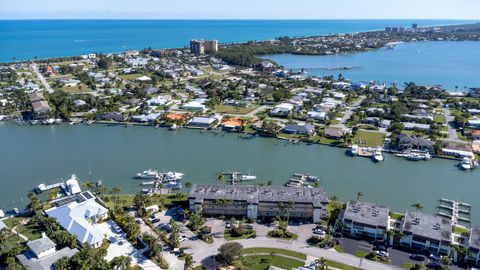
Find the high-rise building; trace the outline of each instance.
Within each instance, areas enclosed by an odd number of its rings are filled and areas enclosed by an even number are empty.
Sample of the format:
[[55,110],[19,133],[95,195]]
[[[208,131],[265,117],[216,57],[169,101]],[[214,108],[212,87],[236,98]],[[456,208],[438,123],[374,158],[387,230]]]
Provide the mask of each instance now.
[[197,55],[214,53],[218,51],[218,41],[216,40],[191,40],[190,43],[190,49],[192,53]]

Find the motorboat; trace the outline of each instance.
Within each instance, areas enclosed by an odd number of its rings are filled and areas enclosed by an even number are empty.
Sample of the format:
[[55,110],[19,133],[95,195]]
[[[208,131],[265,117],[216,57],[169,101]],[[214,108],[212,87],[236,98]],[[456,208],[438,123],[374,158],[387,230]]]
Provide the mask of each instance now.
[[460,164],[461,169],[466,170],[472,170],[473,168],[473,163],[471,159],[467,157],[466,157],[460,162],[459,166]]
[[159,178],[159,174],[158,171],[150,169],[149,169],[142,172],[136,174],[136,177],[140,179],[157,179]]
[[183,173],[173,172],[164,172],[166,173],[162,173],[160,177],[161,177],[162,180],[169,181],[181,180],[184,176],[184,174]]
[[5,216],[5,214],[3,210],[1,208],[0,211],[0,218],[6,217]]
[[354,156],[358,155],[359,148],[358,145],[352,145],[350,151],[351,155]]
[[175,123],[171,126],[170,126],[169,130],[176,130],[178,127]]
[[171,181],[164,184],[164,186],[165,188],[170,189],[176,190],[181,189],[182,186],[180,182],[176,181]]
[[384,159],[384,157],[380,148],[376,148],[374,152],[372,157],[374,161],[379,162],[383,161]]
[[241,175],[241,181],[248,181],[255,180],[257,177],[253,175]]

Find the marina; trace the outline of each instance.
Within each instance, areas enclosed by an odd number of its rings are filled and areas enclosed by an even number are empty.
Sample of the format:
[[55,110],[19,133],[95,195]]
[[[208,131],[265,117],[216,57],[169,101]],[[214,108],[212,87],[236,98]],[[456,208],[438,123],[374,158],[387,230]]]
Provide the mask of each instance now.
[[[477,210],[480,204],[474,190],[480,189],[479,170],[466,173],[459,170],[455,161],[436,159],[420,164],[385,153],[386,161],[374,164],[370,158],[353,158],[345,155],[345,149],[321,145],[295,144],[280,145],[276,139],[257,137],[251,140],[237,140],[237,134],[227,134],[218,137],[209,132],[201,134],[196,130],[184,129],[173,132],[163,128],[141,127],[124,128],[120,126],[96,125],[20,126],[3,121],[0,125],[1,177],[10,181],[0,182],[0,208],[5,211],[24,206],[28,201],[27,194],[32,188],[43,182],[47,185],[60,182],[61,178],[75,173],[79,179],[102,179],[106,188],[118,187],[125,193],[135,193],[150,187],[139,185],[144,181],[155,181],[131,179],[137,172],[151,168],[164,168],[186,174],[181,182],[204,183],[217,183],[218,172],[226,172],[234,168],[250,168],[257,178],[248,184],[261,184],[270,180],[277,186],[284,185],[294,172],[305,172],[322,177],[320,186],[343,200],[355,199],[357,192],[361,191],[365,194],[363,199],[391,206],[393,211],[404,211],[420,198],[427,212],[437,213],[437,198],[460,198]],[[480,223],[480,217],[473,211],[471,217],[472,223]],[[15,153],[29,153],[23,156]],[[32,136],[38,139],[31,141]],[[149,147],[145,150],[146,141]],[[94,150],[97,154],[91,155]]]

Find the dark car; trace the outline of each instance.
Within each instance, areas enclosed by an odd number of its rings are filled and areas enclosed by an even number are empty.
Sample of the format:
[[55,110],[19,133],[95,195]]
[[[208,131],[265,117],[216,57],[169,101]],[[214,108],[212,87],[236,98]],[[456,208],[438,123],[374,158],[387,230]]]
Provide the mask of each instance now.
[[443,265],[437,262],[431,262],[429,263],[425,266],[429,269],[441,270],[443,269]]
[[424,258],[426,257],[420,254],[412,254],[408,257],[410,257],[410,259],[417,261],[425,261],[426,258]]
[[430,254],[429,257],[430,260],[435,261],[440,261],[441,257],[438,255],[434,254]]
[[158,218],[153,219],[151,221],[152,223],[156,223],[160,222],[160,219]]

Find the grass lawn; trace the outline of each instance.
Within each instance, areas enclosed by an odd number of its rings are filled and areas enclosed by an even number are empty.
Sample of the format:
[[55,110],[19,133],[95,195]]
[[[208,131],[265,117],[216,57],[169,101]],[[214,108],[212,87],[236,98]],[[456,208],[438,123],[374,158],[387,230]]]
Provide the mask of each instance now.
[[236,114],[242,114],[240,115],[246,114],[254,110],[256,108],[254,107],[249,107],[245,108],[245,107],[232,106],[220,104],[215,106],[215,111],[219,113]]
[[258,253],[279,254],[297,258],[302,260],[306,260],[306,255],[302,253],[290,250],[275,248],[261,247],[255,248],[243,248],[242,250],[242,254],[253,254]]
[[453,226],[453,232],[457,234],[469,234],[470,232],[471,231],[467,229],[462,227],[457,226]]
[[412,263],[406,263],[402,265],[402,268],[406,269],[410,269],[416,265]]
[[362,130],[357,130],[356,134],[352,140],[353,142],[354,143],[360,146],[373,147],[382,146],[384,140],[385,134],[377,132],[368,131]]
[[352,266],[337,262],[333,261],[331,261],[327,260],[326,263],[329,267],[345,270],[363,270],[360,268]]
[[245,234],[241,236],[235,236],[237,237],[232,236],[228,230],[227,229],[224,233],[224,238],[228,241],[243,239],[255,238],[254,237],[256,234],[254,229],[252,232],[252,233]]
[[86,93],[92,91],[89,87],[84,84],[81,84],[81,89],[80,91],[80,86],[72,86],[57,88],[64,91],[68,93],[75,94]]
[[133,81],[142,76],[144,75],[141,74],[124,74],[119,76],[124,79]]
[[[20,234],[22,234],[31,240],[33,240],[37,239],[41,237],[41,231],[39,227],[35,223],[31,222],[27,223],[27,224],[20,226],[19,230]],[[12,217],[5,220],[4,221],[4,222],[8,229],[12,229],[15,225],[19,223],[25,219],[24,217]],[[11,241],[15,242],[17,241],[17,237],[15,235],[10,238],[15,238]]]
[[[181,196],[175,195],[177,194],[171,194],[161,195],[159,196],[163,197],[164,206],[168,208],[180,204],[188,202],[188,198],[187,194],[182,193]],[[133,200],[135,196],[135,194],[119,194],[120,201],[123,201],[123,206],[128,206],[126,207],[133,205]],[[113,209],[114,205],[114,204],[113,200],[109,199],[113,196],[111,195],[106,195],[104,196],[107,207]],[[158,202],[153,201],[153,204],[157,204]]]
[[395,219],[399,220],[397,219],[402,219],[404,216],[404,214],[395,212],[390,212],[389,214],[391,218]]
[[344,252],[344,250],[343,246],[339,245],[335,245],[334,248],[337,252],[342,253]]
[[356,251],[354,255],[357,257],[364,258],[369,254],[369,252],[363,251]]
[[434,113],[433,118],[434,122],[439,123],[445,124],[446,122],[446,120],[444,116],[443,115],[435,114]]
[[247,263],[246,268],[250,270],[263,270],[267,269],[271,265],[285,269],[289,270],[295,268],[304,266],[304,261],[297,260],[280,256],[262,255],[254,255],[252,256],[245,256],[243,257]]
[[4,222],[8,229],[12,229],[14,226],[26,218],[23,217],[11,217],[2,221]]

